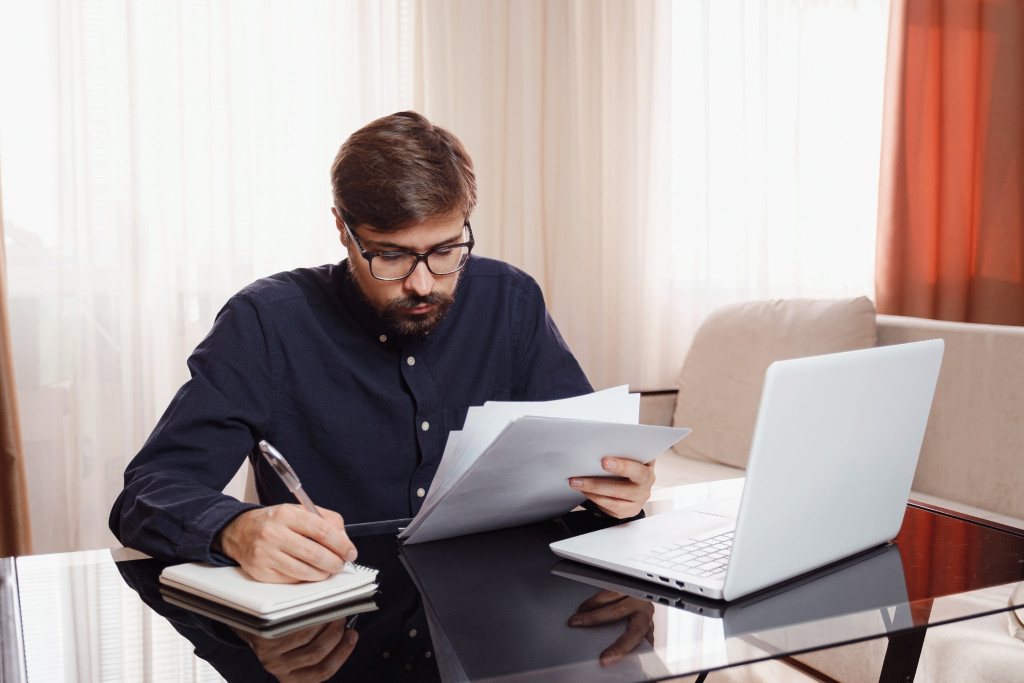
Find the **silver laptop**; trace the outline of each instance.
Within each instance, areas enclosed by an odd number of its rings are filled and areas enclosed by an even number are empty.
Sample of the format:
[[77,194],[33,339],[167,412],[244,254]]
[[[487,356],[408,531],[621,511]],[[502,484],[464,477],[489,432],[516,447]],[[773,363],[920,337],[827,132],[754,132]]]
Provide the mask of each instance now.
[[713,599],[734,600],[882,544],[898,535],[917,464],[945,345],[938,339],[774,362],[766,373],[741,499],[725,505],[720,501],[657,515],[549,544],[557,555]]

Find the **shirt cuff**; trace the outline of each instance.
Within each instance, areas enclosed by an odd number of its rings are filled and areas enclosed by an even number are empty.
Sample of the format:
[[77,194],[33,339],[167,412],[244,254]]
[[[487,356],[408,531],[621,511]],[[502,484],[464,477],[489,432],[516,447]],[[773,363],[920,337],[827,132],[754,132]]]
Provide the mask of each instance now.
[[637,520],[645,517],[645,511],[641,510],[637,515],[627,518],[619,518],[609,515],[600,509],[598,505],[593,501],[588,499],[580,505],[593,514],[600,518],[618,523],[622,523]]

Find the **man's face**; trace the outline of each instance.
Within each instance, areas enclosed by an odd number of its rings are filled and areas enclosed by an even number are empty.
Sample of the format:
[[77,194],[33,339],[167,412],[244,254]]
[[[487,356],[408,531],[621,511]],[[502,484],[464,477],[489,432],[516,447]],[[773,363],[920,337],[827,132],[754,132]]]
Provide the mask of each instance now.
[[[366,300],[395,332],[405,335],[426,334],[434,330],[441,322],[452,304],[461,271],[441,276],[432,274],[424,261],[419,261],[411,274],[402,280],[384,281],[376,279],[371,275],[369,262],[363,258],[355,242],[348,236],[343,223],[335,210],[336,223],[342,243],[348,250],[349,272],[358,289]],[[460,215],[430,218],[419,224],[393,232],[379,232],[367,224],[350,227],[365,250],[369,252],[401,251],[424,253],[441,246],[464,242],[464,218]]]

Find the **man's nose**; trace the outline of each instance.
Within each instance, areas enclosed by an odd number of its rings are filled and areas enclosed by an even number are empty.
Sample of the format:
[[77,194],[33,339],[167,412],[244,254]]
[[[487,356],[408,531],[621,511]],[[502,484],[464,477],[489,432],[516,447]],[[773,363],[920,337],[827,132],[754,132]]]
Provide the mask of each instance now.
[[419,261],[413,271],[404,281],[404,286],[406,290],[419,296],[426,296],[432,291],[434,284],[434,276],[429,270],[425,261]]

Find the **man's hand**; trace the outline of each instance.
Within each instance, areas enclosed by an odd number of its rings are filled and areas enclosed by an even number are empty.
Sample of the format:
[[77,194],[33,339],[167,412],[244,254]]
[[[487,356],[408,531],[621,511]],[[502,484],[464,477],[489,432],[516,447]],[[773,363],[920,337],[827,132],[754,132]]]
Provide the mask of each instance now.
[[235,629],[236,634],[250,645],[264,667],[282,683],[311,683],[325,681],[336,673],[351,654],[359,635],[353,630],[347,629],[345,618],[330,623],[312,626],[278,638],[266,638]]
[[249,510],[239,515],[225,526],[215,538],[213,547],[237,562],[248,575],[258,581],[273,583],[292,583],[322,580],[340,570],[346,561],[354,561],[357,555],[355,547],[346,535],[342,517],[336,512],[319,508],[320,518],[299,505],[283,504]]
[[606,666],[633,651],[645,640],[654,645],[654,605],[649,602],[608,590],[602,590],[581,604],[576,614],[570,617],[569,623],[570,627],[583,627],[603,625],[626,619],[626,627],[623,635],[601,653],[600,660],[602,666]]
[[605,457],[602,461],[603,470],[618,476],[614,478],[596,477],[574,477],[570,479],[570,486],[582,492],[604,512],[613,517],[621,519],[636,516],[649,498],[655,478],[653,461],[647,465],[629,459],[610,457]]

